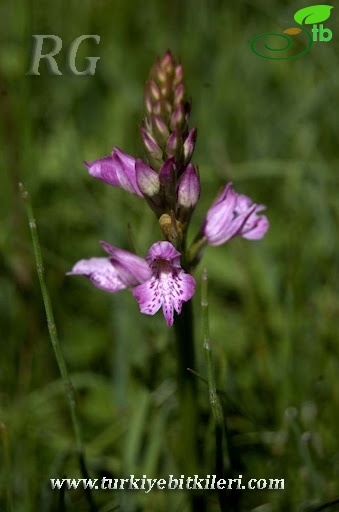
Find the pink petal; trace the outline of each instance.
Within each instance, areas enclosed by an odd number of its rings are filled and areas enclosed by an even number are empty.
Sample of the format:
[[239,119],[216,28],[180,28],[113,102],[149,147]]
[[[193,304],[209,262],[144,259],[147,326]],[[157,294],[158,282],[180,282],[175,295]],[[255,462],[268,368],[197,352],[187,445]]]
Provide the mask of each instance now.
[[89,171],[90,175],[111,185],[120,187],[129,192],[142,197],[143,196],[137,184],[135,166],[135,159],[131,156],[125,153],[118,148],[114,148],[112,152],[111,156],[104,157],[96,160],[90,163],[85,163]]
[[155,276],[154,276],[146,282],[140,285],[135,287],[132,292],[137,299],[140,307],[140,311],[145,314],[154,315],[160,308],[162,304],[162,298],[159,289],[159,282]]
[[147,262],[142,258],[134,254],[119,248],[110,245],[109,243],[102,241],[100,243],[104,250],[110,254],[111,258],[109,258],[111,262],[118,271],[121,279],[125,282],[127,286],[134,286],[144,282],[152,276],[152,272]]
[[213,245],[219,245],[230,239],[234,232],[234,224],[232,227],[232,223],[234,218],[234,208],[236,204],[236,193],[227,185],[221,195],[217,199],[207,213],[204,229],[204,234],[207,238],[208,242]]
[[202,232],[210,245],[219,245],[238,235],[250,239],[258,239],[263,237],[269,226],[267,218],[262,215],[258,216],[257,213],[265,209],[265,205],[256,205],[247,195],[237,194],[232,188],[229,182],[208,211],[204,222],[202,226]]
[[151,247],[146,258],[146,260],[151,267],[154,261],[163,259],[171,263],[172,266],[176,268],[180,268],[180,252],[178,252],[170,242],[166,241],[162,241],[154,244]]
[[116,166],[114,164],[111,156],[107,156],[96,160],[90,163],[84,162],[89,171],[90,175],[107,183],[114,186],[119,186],[119,180],[117,176],[116,170]]
[[69,275],[82,275],[90,279],[93,283],[97,287],[112,293],[114,293],[127,287],[125,284],[120,278],[116,270],[108,258],[92,258],[88,259],[83,259],[77,262],[73,267],[71,271],[66,274]]
[[114,165],[116,169],[116,172],[120,187],[129,192],[137,195],[140,197],[144,197],[140,190],[138,186],[136,176],[135,159],[129,155],[117,148],[114,148],[112,154],[112,160]]
[[247,223],[245,223],[244,227],[241,232],[241,234],[244,238],[254,240],[261,239],[265,234],[269,228],[269,222],[266,216],[262,215],[263,216],[254,216],[256,217],[255,222],[251,224],[250,228],[247,231],[246,226]]

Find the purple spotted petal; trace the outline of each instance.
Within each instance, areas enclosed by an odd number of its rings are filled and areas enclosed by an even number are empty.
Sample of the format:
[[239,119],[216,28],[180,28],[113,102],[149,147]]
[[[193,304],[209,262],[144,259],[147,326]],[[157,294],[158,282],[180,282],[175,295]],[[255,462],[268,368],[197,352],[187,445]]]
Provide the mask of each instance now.
[[146,259],[150,266],[153,272],[153,276],[144,283],[137,286],[133,289],[133,295],[137,298],[141,312],[145,314],[153,315],[162,307],[164,316],[169,327],[173,325],[174,317],[174,310],[180,315],[183,302],[190,300],[195,291],[195,279],[190,275],[185,273],[180,266],[180,253],[168,242],[158,242],[152,246]]
[[97,287],[112,293],[114,293],[127,287],[126,285],[121,279],[117,271],[108,258],[92,258],[88,259],[84,259],[77,262],[73,267],[71,271],[66,274],[69,275],[82,275],[90,279],[93,283]]
[[85,163],[89,171],[90,175],[111,185],[120,187],[129,192],[139,196],[143,197],[136,180],[135,160],[133,157],[125,153],[118,148],[114,148],[111,155],[106,157],[101,158],[90,163]]

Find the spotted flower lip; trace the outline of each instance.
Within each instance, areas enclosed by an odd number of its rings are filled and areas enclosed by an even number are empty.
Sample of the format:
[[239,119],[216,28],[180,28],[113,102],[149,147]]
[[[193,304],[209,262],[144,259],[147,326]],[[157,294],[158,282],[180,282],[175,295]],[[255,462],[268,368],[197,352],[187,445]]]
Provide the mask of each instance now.
[[232,189],[232,184],[231,182],[226,185],[221,193],[217,198],[208,211],[201,229],[203,235],[210,245],[220,245],[236,236],[241,236],[248,239],[259,239],[264,236],[269,227],[267,216],[257,214],[267,208],[263,205],[257,205],[248,197],[244,195],[238,194]]
[[163,313],[168,326],[171,327],[174,321],[174,310],[180,315],[183,302],[190,300],[195,291],[195,282],[194,278],[183,270],[180,265],[180,254],[170,242],[163,241],[153,244],[148,253],[146,260],[152,270],[152,277],[143,283],[137,286],[133,290],[133,295],[137,298],[141,312],[149,315],[153,315],[162,307]]
[[133,287],[133,295],[137,298],[141,312],[152,316],[162,307],[165,319],[169,327],[173,325],[174,317],[174,310],[180,315],[183,302],[190,300],[195,291],[195,281],[192,276],[184,272],[180,265],[180,254],[170,242],[161,241],[152,245],[145,259],[122,249],[112,246],[105,241],[100,244],[110,257],[83,259],[77,262],[67,275],[81,275],[90,279],[95,286],[112,293],[119,291],[128,287]]
[[139,188],[137,181],[135,163],[136,165],[136,159],[120,150],[119,148],[114,147],[111,155],[98,159],[90,163],[84,162],[89,171],[90,175],[111,185],[119,187],[127,191],[140,197],[144,197]]

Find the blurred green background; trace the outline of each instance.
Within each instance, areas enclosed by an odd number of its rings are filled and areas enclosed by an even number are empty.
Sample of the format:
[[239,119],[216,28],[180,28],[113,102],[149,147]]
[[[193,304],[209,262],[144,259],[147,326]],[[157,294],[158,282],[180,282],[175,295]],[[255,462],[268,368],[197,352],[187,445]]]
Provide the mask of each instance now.
[[[339,210],[338,191],[339,15],[336,7],[324,25],[333,31],[332,41],[314,43],[310,53],[296,60],[275,61],[258,57],[250,51],[250,41],[260,33],[279,32],[294,25],[293,14],[309,3],[259,0],[234,2],[197,0],[162,2],[129,0],[37,1],[14,0],[0,5],[1,50],[0,61],[1,148],[0,229],[1,284],[0,289],[1,352],[0,365],[0,510],[13,503],[12,512],[88,511],[83,491],[68,491],[63,509],[57,492],[50,489],[49,478],[80,476],[73,452],[74,440],[67,403],[49,339],[25,213],[17,189],[22,179],[31,194],[43,251],[47,279],[63,351],[77,392],[79,414],[91,477],[125,477],[132,473],[155,478],[181,474],[172,455],[176,432],[176,364],[172,330],[168,329],[160,312],[154,317],[142,316],[129,290],[113,296],[93,287],[87,279],[64,277],[78,259],[104,255],[97,242],[101,239],[130,250],[129,223],[140,255],[162,236],[153,214],[140,199],[89,177],[83,162],[107,155],[114,145],[133,155],[143,155],[137,130],[143,113],[143,87],[154,59],[169,48],[184,63],[187,91],[193,99],[191,126],[198,126],[198,139],[193,162],[199,165],[203,193],[189,233],[193,238],[209,205],[225,182],[232,179],[235,189],[266,205],[271,227],[265,238],[257,243],[238,238],[219,248],[208,247],[195,276],[199,284],[193,301],[196,313],[197,372],[205,378],[199,303],[201,270],[208,268],[211,336],[214,346],[218,389],[222,390],[238,466],[242,478],[285,478],[285,491],[237,491],[238,510],[262,512],[315,510],[312,506],[333,500],[339,496],[339,441],[338,228]],[[185,492],[98,491],[93,495],[100,512],[111,510],[160,512],[189,510]],[[63,40],[63,49],[56,57],[62,76],[52,76],[41,61],[40,76],[28,76],[34,34],[55,34]],[[206,463],[199,475],[213,474],[213,442],[207,387],[199,380],[199,400],[206,419],[198,426]],[[81,44],[75,65],[84,70],[86,56],[99,56],[95,76],[73,76],[65,66],[69,44],[81,34],[100,34],[99,46],[88,40]],[[208,511],[219,511],[216,495],[208,493]],[[325,509],[339,510],[338,503]]]

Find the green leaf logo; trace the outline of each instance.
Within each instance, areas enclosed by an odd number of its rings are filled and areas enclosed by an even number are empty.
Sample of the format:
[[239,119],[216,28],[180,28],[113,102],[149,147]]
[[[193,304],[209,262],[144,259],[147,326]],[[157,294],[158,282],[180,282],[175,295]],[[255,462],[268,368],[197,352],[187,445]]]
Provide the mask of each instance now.
[[316,5],[303,8],[297,11],[294,16],[294,20],[302,26],[303,21],[306,24],[313,24],[320,23],[324,21],[330,17],[330,12],[333,6],[325,5]]

